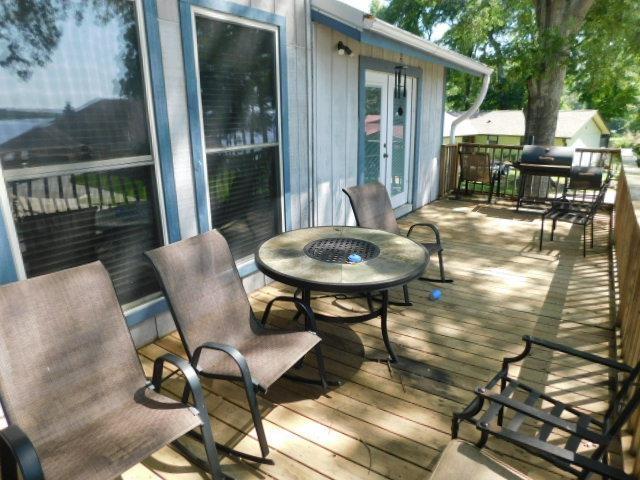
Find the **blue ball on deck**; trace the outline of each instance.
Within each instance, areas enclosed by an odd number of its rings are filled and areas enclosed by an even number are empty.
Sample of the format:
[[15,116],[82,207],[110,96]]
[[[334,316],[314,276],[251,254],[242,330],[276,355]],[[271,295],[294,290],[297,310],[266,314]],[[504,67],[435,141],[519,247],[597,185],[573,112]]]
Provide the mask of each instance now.
[[442,296],[442,291],[438,289],[436,289],[432,291],[429,298],[433,301],[439,300]]

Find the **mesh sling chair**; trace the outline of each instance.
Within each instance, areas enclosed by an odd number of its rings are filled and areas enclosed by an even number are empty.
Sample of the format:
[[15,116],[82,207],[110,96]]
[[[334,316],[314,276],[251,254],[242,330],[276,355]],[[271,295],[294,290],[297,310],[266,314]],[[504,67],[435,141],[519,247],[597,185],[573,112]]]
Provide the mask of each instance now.
[[[19,470],[25,480],[109,479],[119,475],[193,429],[200,427],[208,460],[200,460],[181,447],[191,460],[211,471],[215,479],[225,479],[219,465],[203,393],[197,375],[187,361],[170,354],[156,359],[151,385],[146,379],[109,276],[100,261],[0,287],[0,399],[9,427],[0,432],[0,462],[3,480],[15,479]],[[164,363],[173,364],[181,370],[189,383],[195,399],[195,408],[159,394]]]
[[545,220],[552,220],[552,228],[549,240],[553,241],[556,227],[558,221],[567,222],[583,226],[583,256],[586,257],[587,234],[587,228],[590,224],[591,233],[590,246],[594,247],[594,220],[598,210],[602,206],[610,180],[610,173],[607,172],[606,180],[602,181],[603,171],[601,167],[572,167],[569,182],[568,189],[573,191],[575,199],[578,190],[584,190],[586,199],[586,191],[593,191],[591,201],[572,201],[561,199],[553,201],[551,207],[542,213],[539,250],[542,250],[544,228]]
[[[378,182],[344,188],[343,190],[349,199],[358,227],[377,229],[400,235],[401,231],[397,222],[386,187]],[[414,229],[424,227],[431,229],[435,237],[435,243],[421,243],[428,251],[430,255],[437,254],[439,259],[440,279],[421,277],[419,280],[437,282],[453,282],[445,277],[443,254],[443,248],[438,227],[432,223],[416,223],[410,227],[406,237],[409,237]],[[411,305],[407,284],[403,287],[404,299],[404,305]]]
[[[514,444],[546,460],[581,479],[591,478],[594,473],[610,479],[629,480],[634,478],[607,464],[607,454],[611,443],[619,434],[622,428],[640,404],[640,390],[636,386],[640,369],[640,361],[635,367],[553,342],[524,335],[525,347],[523,352],[515,357],[503,359],[502,370],[493,377],[485,387],[475,389],[476,397],[462,412],[454,414],[452,422],[452,437],[456,439],[460,423],[466,421],[473,423],[482,435],[477,445],[483,447],[491,435]],[[522,360],[530,354],[534,347],[559,352],[610,368],[617,374],[626,376],[615,392],[603,419],[598,419],[571,405],[560,401],[509,376],[509,365]],[[570,434],[563,445],[558,443],[558,439],[548,440],[555,429]],[[577,451],[584,441],[595,447],[590,455]],[[535,406],[544,400],[550,408],[541,409]],[[510,419],[505,419],[505,409],[515,413]],[[521,429],[527,422],[529,430]],[[537,422],[538,426],[532,426],[530,421]],[[483,411],[485,402],[489,406]]]
[[299,366],[303,357],[311,350],[315,350],[321,385],[326,389],[323,359],[319,343],[321,339],[315,333],[315,320],[311,311],[298,299],[287,297],[276,297],[266,306],[266,316],[274,302],[285,301],[292,302],[307,315],[308,324],[314,331],[284,331],[266,328],[256,320],[227,242],[217,230],[212,231],[147,252],[168,302],[180,336],[190,362],[198,374],[205,377],[238,381],[243,383],[260,446],[262,458],[218,445],[219,450],[256,462],[267,462],[269,450],[256,397],[257,390],[264,392],[277,380],[294,366]]
[[499,170],[493,171],[491,159],[489,154],[482,152],[468,153],[460,151],[459,155],[460,167],[460,174],[458,186],[458,191],[461,191],[463,182],[465,185],[465,194],[468,194],[468,182],[485,184],[489,184],[488,202],[491,203],[495,181],[500,172]]

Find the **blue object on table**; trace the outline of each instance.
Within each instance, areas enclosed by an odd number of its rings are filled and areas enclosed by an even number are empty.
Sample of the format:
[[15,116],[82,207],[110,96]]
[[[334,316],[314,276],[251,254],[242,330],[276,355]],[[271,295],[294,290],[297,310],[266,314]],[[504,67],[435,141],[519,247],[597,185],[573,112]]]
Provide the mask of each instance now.
[[348,257],[348,261],[351,263],[358,263],[362,262],[362,258],[360,255],[356,254],[350,254]]
[[440,299],[442,296],[442,291],[438,289],[436,289],[432,291],[430,295],[430,299],[434,301]]

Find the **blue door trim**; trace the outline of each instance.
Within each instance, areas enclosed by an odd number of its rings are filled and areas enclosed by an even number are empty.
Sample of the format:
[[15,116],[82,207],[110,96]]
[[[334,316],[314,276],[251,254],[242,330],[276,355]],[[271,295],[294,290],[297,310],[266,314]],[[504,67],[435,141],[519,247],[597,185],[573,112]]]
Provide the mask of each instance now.
[[165,218],[169,244],[181,240],[181,238],[174,171],[166,93],[158,19],[156,0],[143,0],[143,7],[151,82],[152,98],[147,101],[153,101],[156,132],[156,142],[158,151],[162,189],[165,209]]
[[[359,60],[358,115],[359,120],[358,141],[358,184],[364,184],[365,146],[365,117],[366,107],[365,102],[366,98],[365,91],[365,74],[366,70],[371,70],[394,74],[396,63],[380,59],[360,55]],[[421,134],[423,75],[422,69],[418,67],[407,66],[407,75],[417,78],[417,91],[416,100],[414,150],[412,189],[412,205],[416,208],[416,194],[418,190],[418,185],[417,181],[419,172],[420,162],[420,142]]]
[[198,91],[198,85],[194,35],[192,19],[192,6],[200,7],[276,26],[278,27],[279,55],[281,137],[280,142],[282,157],[282,175],[283,179],[282,192],[284,199],[285,230],[292,229],[291,210],[290,164],[289,158],[290,146],[289,128],[287,52],[286,43],[286,19],[282,16],[254,8],[236,4],[225,0],[180,0],[180,20],[189,115],[190,138],[194,173],[197,215],[199,232],[203,233],[211,229],[210,219],[208,215],[207,194],[207,184],[205,164],[205,156],[202,143],[202,129]]

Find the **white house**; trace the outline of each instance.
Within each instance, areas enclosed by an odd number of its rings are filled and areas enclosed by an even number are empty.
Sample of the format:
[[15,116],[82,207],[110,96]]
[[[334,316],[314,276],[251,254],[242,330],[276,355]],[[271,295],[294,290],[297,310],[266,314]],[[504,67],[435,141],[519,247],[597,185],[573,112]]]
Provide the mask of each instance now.
[[[525,121],[523,112],[519,110],[497,110],[493,111],[479,112],[458,123],[455,130],[456,141],[487,144],[518,145],[524,143]],[[559,112],[555,136],[555,145],[561,145],[588,148],[608,147],[610,132],[597,110],[571,110]],[[446,112],[444,126],[444,135],[445,143],[448,143],[450,129],[453,122],[461,114]]]

